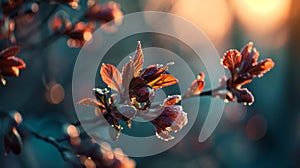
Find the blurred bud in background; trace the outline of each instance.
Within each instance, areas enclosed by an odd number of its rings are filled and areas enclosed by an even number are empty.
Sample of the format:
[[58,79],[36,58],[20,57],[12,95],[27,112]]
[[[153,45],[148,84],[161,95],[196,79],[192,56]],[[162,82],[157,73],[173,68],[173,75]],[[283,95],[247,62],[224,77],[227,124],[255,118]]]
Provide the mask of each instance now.
[[21,125],[22,119],[22,117],[20,113],[16,111],[7,115],[7,117],[3,118],[2,121],[2,132],[4,136],[4,143],[5,155],[8,155],[10,152],[11,151],[15,154],[20,154],[22,150],[22,141],[21,137],[17,128],[20,123]]

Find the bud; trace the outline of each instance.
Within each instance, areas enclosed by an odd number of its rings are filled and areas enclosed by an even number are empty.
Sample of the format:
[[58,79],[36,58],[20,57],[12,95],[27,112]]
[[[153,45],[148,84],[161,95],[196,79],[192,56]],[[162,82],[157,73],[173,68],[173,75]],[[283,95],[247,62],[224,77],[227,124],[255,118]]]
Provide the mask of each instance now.
[[5,155],[8,155],[11,150],[14,154],[20,155],[19,154],[21,153],[22,149],[22,141],[20,136],[16,128],[17,127],[13,127],[11,131],[8,133],[4,135],[4,143],[5,151]]
[[9,18],[2,15],[1,14],[0,12],[0,40],[7,38],[13,33],[15,26],[13,25],[15,25],[13,20],[9,19]]
[[204,86],[204,78],[205,76],[203,72],[200,72],[196,79],[192,82],[190,88],[188,90],[187,94],[185,96],[187,97],[199,95],[203,90]]
[[249,89],[244,88],[243,89],[237,90],[238,89],[233,89],[231,90],[233,94],[237,97],[237,102],[241,103],[242,102],[246,104],[252,104],[254,102],[254,98],[252,94],[250,94],[252,93],[247,90]]
[[188,121],[187,115],[188,114],[183,111],[182,106],[178,105],[174,105],[172,106],[164,107],[163,112],[155,119],[151,121],[153,125],[154,125],[156,129],[156,133],[157,137],[166,141],[173,139],[175,138],[168,133],[171,131],[176,132],[180,130],[186,125]]
[[110,2],[106,4],[102,6],[101,6],[97,3],[95,3],[92,7],[88,9],[85,15],[87,19],[94,20],[96,20],[100,22],[100,23],[104,23],[109,22],[117,18],[119,18],[123,16],[123,14],[120,8],[119,4],[118,4],[114,2]]
[[135,89],[134,92],[134,96],[136,99],[136,101],[142,103],[140,102],[145,102],[149,100],[150,95],[152,91],[152,89],[150,87],[146,86],[142,87],[138,89]]

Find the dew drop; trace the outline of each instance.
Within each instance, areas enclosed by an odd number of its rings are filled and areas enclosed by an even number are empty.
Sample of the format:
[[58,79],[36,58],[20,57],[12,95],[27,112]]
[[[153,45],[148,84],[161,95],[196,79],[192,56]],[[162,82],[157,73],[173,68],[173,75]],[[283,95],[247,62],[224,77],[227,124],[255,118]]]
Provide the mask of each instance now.
[[250,72],[249,74],[248,72],[244,74],[243,77],[245,79],[250,78],[251,77]]

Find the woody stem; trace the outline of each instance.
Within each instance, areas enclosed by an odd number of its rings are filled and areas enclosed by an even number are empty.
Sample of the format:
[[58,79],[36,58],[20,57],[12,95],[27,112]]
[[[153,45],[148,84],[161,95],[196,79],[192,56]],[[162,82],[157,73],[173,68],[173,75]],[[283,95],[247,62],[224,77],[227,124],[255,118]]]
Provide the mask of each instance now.
[[67,151],[71,151],[71,149],[60,144],[61,140],[55,138],[51,136],[45,136],[41,135],[37,132],[27,126],[26,126],[23,124],[21,124],[20,127],[25,130],[36,138],[41,140],[54,146],[60,153],[63,159],[65,159],[65,157],[66,157],[64,152]]
[[223,88],[225,87],[220,86],[218,87],[217,88],[205,91],[204,91],[197,95],[193,95],[189,96],[185,95],[181,98],[183,99],[187,99],[195,97],[207,96],[211,96],[215,97],[218,93],[220,91],[226,88]]

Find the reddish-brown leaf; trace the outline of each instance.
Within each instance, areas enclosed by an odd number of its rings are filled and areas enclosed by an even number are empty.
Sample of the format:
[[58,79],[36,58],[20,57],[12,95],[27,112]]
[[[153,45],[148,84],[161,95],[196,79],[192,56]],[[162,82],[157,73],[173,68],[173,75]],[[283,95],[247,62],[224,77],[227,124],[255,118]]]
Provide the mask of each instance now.
[[240,67],[240,72],[243,73],[247,72],[249,69],[249,68],[253,66],[253,64],[256,64],[257,62],[258,56],[259,58],[259,52],[252,46],[254,45],[253,42],[249,42],[241,51],[242,59]]
[[16,45],[17,46],[12,46],[5,49],[0,52],[0,57],[4,57],[13,56],[19,52],[20,48],[20,47]]
[[118,69],[114,66],[110,64],[102,64],[101,68],[100,73],[102,79],[108,86],[110,88],[120,93],[122,85],[122,78],[121,74]]
[[163,73],[167,71],[169,66],[174,64],[174,62],[171,62],[166,65],[164,66],[162,65],[163,64],[149,65],[140,76],[146,80],[146,81],[150,83],[151,82],[156,79]]
[[149,65],[143,72],[140,76],[145,79],[148,80],[148,79],[152,79],[152,77],[157,75],[157,72],[162,65],[158,65],[158,64],[156,65],[152,64],[154,65]]
[[129,62],[123,67],[122,72],[122,84],[124,89],[124,93],[128,94],[126,93],[128,93],[129,85],[131,81],[134,77],[134,70],[133,65],[131,60],[130,62]]
[[169,66],[173,65],[174,63],[175,62],[171,62],[167,63],[164,67],[161,68],[160,67],[156,74],[160,74],[166,72],[168,70]]
[[249,42],[246,46],[244,46],[241,50],[242,59],[244,60],[248,59],[247,58],[250,54],[253,48],[253,44],[254,46],[253,42]]
[[172,85],[177,83],[178,81],[173,75],[169,74],[161,74],[159,77],[152,81],[147,84],[154,89],[156,89]]
[[81,105],[92,106],[96,107],[105,108],[105,106],[99,101],[93,98],[86,98],[79,100],[77,103]]
[[4,66],[0,68],[1,70],[1,75],[8,76],[14,76],[18,77],[19,75],[19,68],[15,67]]
[[244,73],[246,74],[241,74],[240,77],[239,77],[235,80],[233,82],[232,87],[236,87],[244,85],[252,82],[253,77],[248,73]]
[[[6,76],[18,76],[19,74],[19,69],[24,69],[26,66],[25,62],[22,59],[15,57],[15,53],[16,54],[19,52],[20,48],[19,46],[13,46],[5,49],[0,52],[0,70],[1,75]],[[1,81],[4,85],[5,83],[5,81],[3,77],[1,77]]]
[[199,95],[203,90],[204,86],[205,82],[204,84],[204,78],[205,76],[203,72],[200,72],[196,79],[193,81],[189,89],[188,90],[188,94],[187,92],[186,96]]
[[21,59],[14,56],[8,56],[10,57],[2,58],[0,56],[0,65],[3,66],[12,67],[16,67],[22,69],[26,67],[26,66],[25,62]]
[[[124,90],[123,94],[128,94],[129,87],[130,83],[133,78],[138,76],[139,75],[141,70],[142,70],[143,62],[144,62],[143,55],[141,47],[141,44],[139,40],[138,42],[137,49],[134,57],[126,64],[125,65],[122,70],[122,83]],[[124,95],[123,96],[124,98]]]
[[181,95],[171,95],[173,96],[168,96],[164,101],[163,105],[166,107],[168,107],[174,105],[179,102],[180,102],[182,98]]
[[141,42],[139,41],[138,40],[137,48],[135,54],[135,55],[132,60],[133,67],[134,69],[134,77],[138,76],[139,75],[141,70],[142,70],[144,60],[143,55],[143,54],[141,46]]
[[222,64],[232,72],[233,72],[235,68],[239,67],[241,61],[241,57],[242,57],[240,53],[238,52],[240,51],[234,50],[231,50],[227,51],[224,55],[222,60]]
[[265,60],[264,60],[260,62],[256,65],[251,68],[250,67],[249,73],[253,76],[260,76],[267,72],[273,68],[275,64],[271,59],[267,59]]

